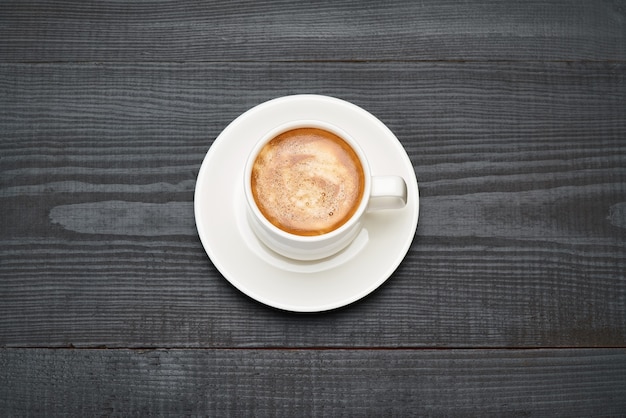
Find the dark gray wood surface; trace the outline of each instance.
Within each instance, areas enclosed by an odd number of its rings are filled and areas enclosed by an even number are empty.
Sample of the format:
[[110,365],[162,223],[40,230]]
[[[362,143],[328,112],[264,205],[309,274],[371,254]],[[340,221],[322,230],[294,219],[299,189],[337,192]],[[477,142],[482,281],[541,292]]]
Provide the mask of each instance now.
[[[6,112],[2,149],[3,271],[1,312],[3,343],[12,346],[136,346],[173,347],[293,345],[298,346],[491,346],[495,347],[576,346],[618,346],[625,345],[624,260],[626,181],[626,88],[623,64],[444,64],[419,63],[355,65],[354,64],[285,64],[279,74],[289,74],[289,81],[256,77],[257,72],[270,73],[269,65],[148,64],[107,67],[95,64],[3,65],[2,83],[17,87],[0,99]],[[193,216],[193,190],[199,165],[214,137],[231,120],[251,106],[277,95],[294,93],[300,87],[349,99],[376,114],[398,135],[413,162],[421,187],[421,220],[411,252],[389,283],[361,304],[328,316],[294,317],[259,306],[234,290],[215,270],[199,244]],[[306,333],[289,331],[306,324]],[[358,93],[367,84],[368,98]]]
[[574,0],[530,1],[522,2],[489,0],[477,1],[433,0],[384,2],[373,0],[328,1],[312,2],[283,0],[268,2],[241,0],[224,2],[143,0],[126,2],[116,0],[94,1],[34,1],[4,0],[0,28],[0,50],[5,61],[28,62],[72,61],[141,62],[232,62],[333,61],[478,60],[482,61],[507,60],[623,61],[626,56],[624,16],[626,9],[621,0],[582,2]]
[[6,415],[70,415],[75,416],[124,415],[152,416],[156,415],[187,416],[202,412],[205,416],[242,415],[243,410],[259,416],[311,416],[360,416],[425,415],[494,416],[566,416],[623,415],[626,405],[623,388],[626,384],[626,361],[623,350],[346,350],[64,350],[35,349],[27,351],[7,350],[0,355],[0,384],[11,385],[14,396],[4,401]]
[[[290,415],[601,416],[626,414],[626,8],[621,1],[575,2],[413,2],[235,3],[146,1],[64,2],[1,2],[0,7],[0,415]],[[251,107],[271,98],[298,93],[326,94],[350,101],[375,114],[399,137],[415,168],[421,190],[420,225],[407,257],[386,284],[367,298],[343,309],[323,314],[298,315],[270,309],[241,294],[220,275],[202,249],[193,220],[193,189],[200,164],[215,137],[232,120]]]

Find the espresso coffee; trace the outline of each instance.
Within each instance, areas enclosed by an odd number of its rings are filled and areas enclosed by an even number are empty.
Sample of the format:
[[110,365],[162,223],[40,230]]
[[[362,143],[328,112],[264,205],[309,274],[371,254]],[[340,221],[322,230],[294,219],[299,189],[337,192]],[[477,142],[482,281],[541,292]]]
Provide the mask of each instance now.
[[349,220],[358,208],[363,197],[365,182],[365,175],[358,156],[348,143],[333,133],[317,128],[296,128],[283,133],[270,140],[261,150],[253,164],[251,178],[251,191],[256,204],[264,216],[273,224],[282,230],[296,235],[309,236],[319,235],[333,231]]

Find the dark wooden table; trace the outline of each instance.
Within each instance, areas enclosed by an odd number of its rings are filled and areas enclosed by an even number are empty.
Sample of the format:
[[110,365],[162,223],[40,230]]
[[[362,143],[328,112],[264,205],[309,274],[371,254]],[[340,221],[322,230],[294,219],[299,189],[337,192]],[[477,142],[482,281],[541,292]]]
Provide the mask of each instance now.
[[[313,2],[37,1],[7,0],[0,2],[0,416],[191,415],[236,416],[626,416],[626,4],[622,1],[499,1]],[[409,253],[390,279],[370,296],[348,307],[321,314],[294,314],[266,307],[239,292],[220,274],[204,252],[195,227],[192,196],[199,167],[214,138],[239,114],[268,99],[298,93],[324,94],[348,100],[377,116],[398,136],[413,164],[421,190],[419,226]]]

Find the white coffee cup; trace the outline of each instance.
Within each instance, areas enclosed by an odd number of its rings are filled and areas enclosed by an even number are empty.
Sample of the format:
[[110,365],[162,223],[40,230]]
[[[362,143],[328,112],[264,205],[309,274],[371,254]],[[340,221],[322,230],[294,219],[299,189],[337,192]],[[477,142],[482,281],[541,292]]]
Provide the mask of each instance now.
[[[263,135],[249,154],[244,173],[244,188],[250,226],[260,241],[276,253],[295,260],[317,260],[332,256],[344,249],[354,240],[363,227],[363,216],[367,211],[405,208],[407,200],[407,188],[405,180],[399,176],[372,176],[367,158],[357,141],[342,129],[325,121],[315,120],[297,120],[278,126]],[[252,189],[252,177],[253,167],[261,150],[273,139],[284,133],[299,128],[308,128],[321,129],[337,136],[347,143],[357,156],[363,171],[362,198],[354,204],[358,205],[347,221],[335,229],[318,235],[301,235],[287,231],[274,224],[264,215],[256,201]]]

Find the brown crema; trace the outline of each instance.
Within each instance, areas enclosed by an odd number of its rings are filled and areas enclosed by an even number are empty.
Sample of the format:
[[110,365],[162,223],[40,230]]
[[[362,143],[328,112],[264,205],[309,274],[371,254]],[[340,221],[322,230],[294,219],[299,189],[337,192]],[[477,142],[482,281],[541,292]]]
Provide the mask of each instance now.
[[364,193],[365,175],[358,156],[349,144],[337,135],[319,128],[296,128],[283,133],[270,140],[261,150],[253,164],[251,178],[251,190],[255,201],[262,214],[273,224],[285,232],[305,236],[321,235],[333,231],[348,221],[359,207]]

